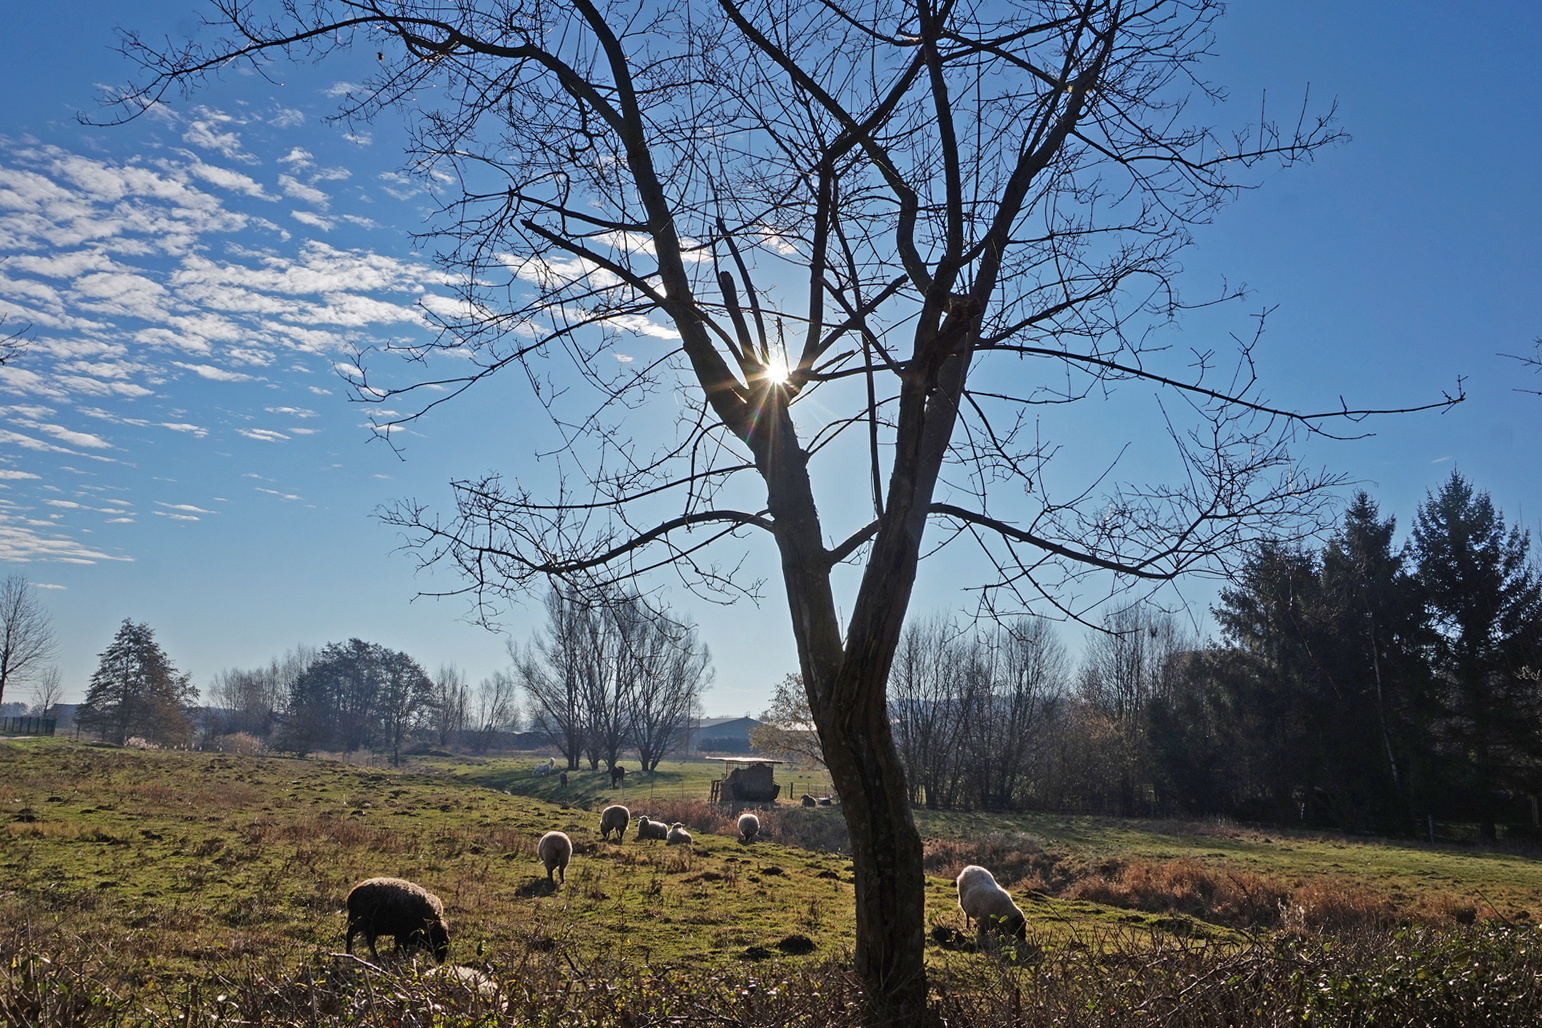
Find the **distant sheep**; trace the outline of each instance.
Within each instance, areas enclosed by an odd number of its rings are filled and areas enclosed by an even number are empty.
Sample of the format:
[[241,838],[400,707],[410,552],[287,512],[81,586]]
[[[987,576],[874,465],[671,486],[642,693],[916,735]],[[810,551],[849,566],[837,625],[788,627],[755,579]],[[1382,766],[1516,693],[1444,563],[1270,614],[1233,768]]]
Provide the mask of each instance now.
[[538,840],[537,853],[546,870],[549,882],[553,880],[553,870],[557,871],[565,885],[565,870],[570,862],[573,852],[573,845],[569,836],[562,832],[553,830],[546,833]]
[[816,798],[810,794],[806,793],[802,795],[801,800],[802,806],[807,807],[814,807],[818,804]]
[[624,841],[624,833],[630,822],[630,811],[624,806],[616,804],[605,807],[601,812],[600,829],[602,839],[608,839],[610,831],[615,831],[618,842]]
[[419,885],[399,878],[377,877],[360,882],[349,893],[346,900],[347,916],[346,951],[351,954],[355,934],[362,933],[371,955],[378,961],[376,938],[381,935],[393,935],[398,952],[409,945],[427,946],[440,963],[447,959],[449,946],[448,929],[443,917],[442,900]]
[[569,783],[569,777],[568,772],[565,770],[559,774],[559,783],[561,787],[565,789]]
[[742,842],[747,843],[752,842],[757,836],[760,830],[761,825],[759,817],[751,812],[743,812],[737,820],[737,826]]
[[666,822],[651,820],[645,815],[639,815],[635,836],[637,840],[667,840],[669,832],[669,826]]
[[610,776],[613,789],[622,786],[624,782],[626,774],[626,770],[624,766],[618,764],[610,769]]
[[693,839],[691,834],[682,823],[677,822],[669,829],[666,839],[666,845],[693,845]]
[[982,940],[988,931],[1020,939],[1026,939],[1026,918],[1022,911],[1013,901],[1009,893],[997,883],[990,871],[978,865],[969,865],[962,870],[955,881],[960,909],[966,914],[966,928],[972,918],[978,922],[978,932]]

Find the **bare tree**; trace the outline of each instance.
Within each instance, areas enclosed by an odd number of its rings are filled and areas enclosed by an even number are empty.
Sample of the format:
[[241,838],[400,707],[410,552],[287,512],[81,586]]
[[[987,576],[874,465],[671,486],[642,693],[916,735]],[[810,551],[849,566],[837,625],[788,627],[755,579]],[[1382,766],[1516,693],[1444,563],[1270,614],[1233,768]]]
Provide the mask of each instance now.
[[63,696],[63,683],[59,668],[55,665],[51,665],[40,673],[34,676],[32,693],[34,714],[47,717]]
[[1106,757],[1116,769],[1117,812],[1129,814],[1149,812],[1149,802],[1154,799],[1149,753],[1145,737],[1148,705],[1155,699],[1168,697],[1177,669],[1175,659],[1181,651],[1194,648],[1170,614],[1145,607],[1129,607],[1106,616],[1102,631],[1091,637],[1078,678],[1078,691],[1081,699],[1111,728],[1104,738],[1112,750]]
[[296,683],[317,656],[315,648],[302,643],[279,657],[272,658],[266,667],[247,670],[229,669],[218,674],[210,685],[209,693],[212,704],[228,711],[224,728],[228,732],[247,732],[265,740],[271,736]]
[[637,749],[642,769],[652,772],[664,756],[683,742],[694,722],[701,716],[701,695],[710,685],[714,676],[710,649],[700,641],[694,625],[678,624],[660,617],[648,620],[632,644],[635,677],[628,691],[630,740]]
[[898,648],[889,683],[890,707],[901,759],[906,769],[911,803],[923,804],[929,809],[953,808],[962,782],[964,721],[961,709],[962,673],[966,648],[956,624],[935,613],[915,620],[906,627]]
[[517,700],[518,686],[514,676],[502,671],[497,671],[479,683],[477,694],[475,749],[480,753],[486,752],[496,731],[509,727],[519,719],[519,709]]
[[6,687],[30,680],[43,673],[55,650],[55,638],[50,614],[40,602],[31,583],[21,574],[10,574],[0,584],[0,702],[4,699]]
[[440,746],[448,745],[452,739],[465,730],[470,704],[470,689],[469,682],[463,670],[453,663],[440,665],[433,679],[432,695],[427,705],[428,720]]
[[564,756],[570,771],[578,768],[583,749],[586,718],[583,672],[585,654],[584,643],[590,611],[558,587],[548,592],[546,603],[548,624],[545,633],[537,633],[520,652],[510,642],[509,651],[527,699],[532,728],[545,734]]
[[965,755],[964,775],[970,784],[973,803],[983,809],[1009,809],[1021,801],[1020,791],[1043,753],[1045,729],[1067,687],[1068,659],[1051,625],[1041,619],[1022,618],[979,635],[970,647],[964,678],[971,683],[960,706],[962,750]]
[[[445,184],[440,254],[461,285],[464,317],[441,313],[444,337],[407,354],[428,361],[439,345],[470,361],[397,387],[358,368],[361,397],[420,405],[379,419],[385,433],[508,367],[523,373],[563,440],[556,481],[485,479],[456,483],[457,511],[446,519],[409,500],[386,514],[421,543],[423,558],[461,571],[484,619],[551,579],[606,588],[667,565],[692,588],[721,599],[758,591],[708,547],[763,532],[776,548],[805,688],[851,836],[856,886],[855,961],[879,1018],[919,1015],[925,1004],[923,869],[885,694],[929,525],[983,552],[982,605],[993,612],[1026,605],[1084,615],[1076,584],[1093,572],[1141,584],[1224,567],[1241,545],[1315,519],[1334,476],[1302,474],[1286,448],[1294,435],[1372,412],[1299,413],[1268,404],[1253,381],[1250,341],[1227,372],[1212,353],[1168,350],[1158,331],[1185,308],[1175,280],[1191,228],[1237,192],[1260,161],[1301,162],[1339,138],[1329,112],[1220,137],[1193,122],[1188,103],[1221,95],[1197,77],[1221,6],[1211,0],[1040,0],[1002,5],[903,0],[575,0],[570,4],[356,0],[299,4],[212,0],[231,32],[225,39],[160,47],[130,34],[126,48],[150,73],[140,88],[115,94],[130,114],[213,71],[357,45],[378,56],[378,75],[344,100],[344,118],[397,110],[412,121],[412,168]],[[1087,476],[1046,472],[1076,425],[1056,418],[1064,404],[1090,396],[1131,402],[1099,411],[1144,440],[1170,432],[1172,485],[1122,484],[1117,456],[1078,455]],[[860,561],[854,593],[837,602],[835,568]],[[661,391],[681,414],[673,430],[645,407]]]

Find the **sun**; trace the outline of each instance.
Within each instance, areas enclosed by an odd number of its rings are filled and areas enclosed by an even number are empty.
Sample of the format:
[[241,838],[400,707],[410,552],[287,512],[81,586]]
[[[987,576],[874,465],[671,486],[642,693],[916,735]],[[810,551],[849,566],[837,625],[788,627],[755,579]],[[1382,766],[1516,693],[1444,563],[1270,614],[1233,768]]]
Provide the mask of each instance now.
[[765,376],[770,383],[776,385],[786,385],[790,379],[791,371],[784,355],[772,354],[765,366]]

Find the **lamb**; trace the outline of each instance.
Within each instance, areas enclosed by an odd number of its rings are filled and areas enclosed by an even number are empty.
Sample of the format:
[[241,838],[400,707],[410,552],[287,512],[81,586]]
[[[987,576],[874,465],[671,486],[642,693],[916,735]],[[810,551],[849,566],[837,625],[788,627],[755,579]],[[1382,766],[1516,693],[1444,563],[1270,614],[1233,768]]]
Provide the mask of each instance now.
[[740,836],[742,842],[747,843],[752,842],[758,835],[761,825],[758,816],[751,812],[743,812],[737,820],[737,825]]
[[572,840],[563,832],[554,830],[544,834],[537,843],[537,855],[545,867],[549,881],[553,881],[553,871],[556,869],[565,885],[565,870],[571,859],[573,852]]
[[427,946],[441,964],[448,958],[449,936],[441,899],[415,883],[398,878],[377,877],[363,881],[353,887],[346,899],[347,915],[346,951],[351,954],[354,934],[362,932],[372,957],[379,961],[375,939],[380,935],[393,935],[397,952],[409,945]]
[[682,823],[676,822],[669,829],[666,839],[666,845],[693,845],[693,840],[692,836]]
[[615,830],[618,842],[624,841],[624,833],[630,822],[630,813],[627,807],[618,804],[614,804],[604,808],[601,813],[600,832],[603,840],[608,839],[610,832]]
[[966,915],[966,928],[973,917],[978,923],[978,932],[983,942],[987,930],[1019,939],[1026,939],[1026,918],[1022,911],[1013,901],[1009,893],[997,883],[990,871],[978,865],[969,865],[962,870],[955,881],[958,894],[958,905]]
[[669,832],[669,827],[667,823],[661,821],[651,820],[645,815],[639,815],[635,836],[638,841],[651,839],[658,840],[667,840]]

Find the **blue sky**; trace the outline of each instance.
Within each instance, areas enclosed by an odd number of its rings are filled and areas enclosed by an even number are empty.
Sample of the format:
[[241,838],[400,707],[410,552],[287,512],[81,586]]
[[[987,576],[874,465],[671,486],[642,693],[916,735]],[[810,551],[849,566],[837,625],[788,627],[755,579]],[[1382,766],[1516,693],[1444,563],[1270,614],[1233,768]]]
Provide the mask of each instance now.
[[[498,386],[445,407],[404,436],[401,456],[372,438],[335,369],[353,347],[425,334],[422,307],[446,303],[444,282],[413,241],[431,206],[421,187],[400,173],[402,134],[387,120],[350,130],[321,121],[365,64],[285,67],[276,83],[233,71],[210,88],[124,127],[84,128],[73,115],[94,110],[99,87],[124,83],[132,71],[113,49],[115,24],[175,37],[197,27],[196,3],[75,1],[10,6],[0,87],[0,307],[8,330],[30,325],[28,355],[0,372],[0,572],[20,571],[39,587],[57,626],[67,699],[76,699],[121,619],[148,621],[174,662],[203,686],[222,668],[259,665],[290,647],[360,637],[410,652],[430,669],[453,660],[476,680],[505,665],[503,638],[463,622],[464,604],[413,597],[454,583],[421,577],[371,511],[400,496],[447,506],[449,478],[522,467],[528,435],[515,394]],[[1227,333],[1247,333],[1250,312],[1273,307],[1258,364],[1269,400],[1305,408],[1399,406],[1432,401],[1464,379],[1469,401],[1452,411],[1369,423],[1373,438],[1305,447],[1302,460],[1355,478],[1405,527],[1418,503],[1456,467],[1490,495],[1509,519],[1538,533],[1542,509],[1536,466],[1542,415],[1541,379],[1498,354],[1528,352],[1542,328],[1541,200],[1542,14],[1533,3],[1498,3],[1478,17],[1434,2],[1398,5],[1296,2],[1237,4],[1224,20],[1208,78],[1230,87],[1234,105],[1212,119],[1225,124],[1255,113],[1264,93],[1274,114],[1337,97],[1341,122],[1354,139],[1306,167],[1269,175],[1202,231],[1185,261],[1191,295],[1214,292],[1223,278],[1250,288],[1245,304],[1186,320],[1176,340],[1182,346],[1225,347]],[[706,708],[729,715],[761,710],[772,684],[797,663],[775,579],[759,609],[725,611],[681,595],[674,603],[699,621],[719,671]],[[915,610],[968,607],[955,576],[925,569]],[[541,606],[507,626],[523,642]],[[775,567],[763,544],[749,566],[768,577]],[[1200,583],[1184,591],[1201,610],[1214,587]]]

